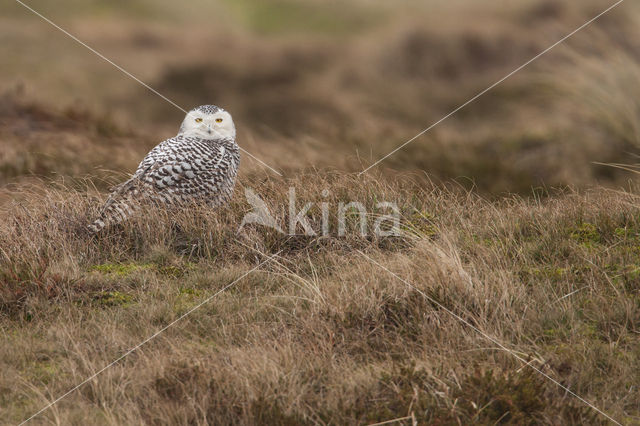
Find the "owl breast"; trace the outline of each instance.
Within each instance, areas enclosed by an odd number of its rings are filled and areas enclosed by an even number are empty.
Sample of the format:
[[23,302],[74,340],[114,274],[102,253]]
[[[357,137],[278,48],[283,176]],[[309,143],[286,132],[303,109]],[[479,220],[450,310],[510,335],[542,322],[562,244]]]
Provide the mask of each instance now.
[[151,199],[167,204],[174,204],[180,202],[200,202],[216,206],[228,201],[232,194],[239,164],[239,148],[234,140],[208,140],[179,136],[167,142],[164,146],[160,145],[150,152],[140,165],[136,173],[144,184],[146,192]]

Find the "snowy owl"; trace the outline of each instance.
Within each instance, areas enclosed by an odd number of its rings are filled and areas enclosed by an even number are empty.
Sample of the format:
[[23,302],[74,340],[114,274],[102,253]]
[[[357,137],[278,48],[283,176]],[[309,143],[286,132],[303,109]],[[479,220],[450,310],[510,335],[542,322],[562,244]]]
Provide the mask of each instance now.
[[101,210],[100,217],[87,227],[91,232],[98,232],[106,226],[118,223],[130,216],[142,201],[149,201],[158,205],[168,206],[183,203],[205,203],[212,206],[218,206],[228,201],[232,195],[240,159],[239,148],[235,141],[236,131],[231,115],[223,109],[212,105],[203,105],[188,112],[179,130],[178,135],[159,144],[146,155],[131,178],[125,182],[115,187]]

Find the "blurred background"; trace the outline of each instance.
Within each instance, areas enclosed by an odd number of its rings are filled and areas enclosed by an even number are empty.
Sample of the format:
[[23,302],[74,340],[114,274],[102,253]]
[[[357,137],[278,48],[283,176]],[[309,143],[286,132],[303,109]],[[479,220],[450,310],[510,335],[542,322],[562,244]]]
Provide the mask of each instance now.
[[[222,106],[234,114],[241,146],[290,176],[308,168],[360,171],[612,4],[611,0],[572,1],[550,0],[493,1],[449,0],[386,2],[366,0],[220,0],[216,1],[124,0],[30,0],[26,3],[186,109],[206,103]],[[385,161],[375,171],[394,177],[393,171],[424,172],[430,180],[459,183],[494,198],[509,193],[527,195],[557,187],[624,186],[635,174],[598,163],[636,163],[639,150],[640,82],[640,3],[628,1]],[[90,179],[100,190],[129,173],[152,146],[176,133],[184,114],[15,2],[6,1],[0,10],[0,184],[4,190],[37,178]],[[272,173],[245,155],[241,176],[258,180]]]

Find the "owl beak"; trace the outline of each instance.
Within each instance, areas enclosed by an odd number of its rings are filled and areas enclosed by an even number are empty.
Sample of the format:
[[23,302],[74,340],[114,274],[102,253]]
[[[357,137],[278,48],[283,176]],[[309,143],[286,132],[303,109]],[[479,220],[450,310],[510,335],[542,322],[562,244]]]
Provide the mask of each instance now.
[[210,136],[213,133],[211,125],[208,125],[207,128],[207,132]]

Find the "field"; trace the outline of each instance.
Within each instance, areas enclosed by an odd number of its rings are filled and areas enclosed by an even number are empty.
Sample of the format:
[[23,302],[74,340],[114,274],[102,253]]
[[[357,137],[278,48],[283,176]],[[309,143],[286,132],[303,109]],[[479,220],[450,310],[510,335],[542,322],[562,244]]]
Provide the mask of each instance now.
[[[532,0],[484,4],[467,0],[391,3],[358,1],[259,0],[124,1],[32,0],[29,5],[185,109],[213,102],[233,113],[240,145],[279,173],[243,154],[234,199],[221,209],[150,210],[94,237],[85,231],[114,185],[126,179],[149,149],[175,133],[185,114],[18,4],[6,1],[0,17],[0,358],[0,424],[18,424],[55,401],[29,423],[37,424],[493,424],[640,424],[640,192],[635,165],[640,146],[640,6],[628,0],[363,175],[361,171],[611,5],[601,0],[576,2]],[[282,228],[288,228],[291,189],[296,192],[295,212],[312,203],[305,217],[317,235],[241,223],[251,208],[246,191],[258,193]],[[371,232],[386,212],[379,202],[395,203],[400,223],[394,236]],[[341,203],[359,202],[367,214],[349,208],[341,218]],[[367,234],[360,233],[360,218],[366,218]]]

